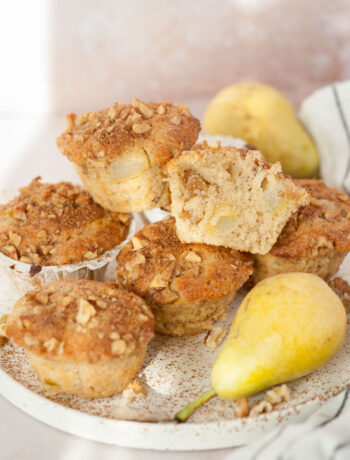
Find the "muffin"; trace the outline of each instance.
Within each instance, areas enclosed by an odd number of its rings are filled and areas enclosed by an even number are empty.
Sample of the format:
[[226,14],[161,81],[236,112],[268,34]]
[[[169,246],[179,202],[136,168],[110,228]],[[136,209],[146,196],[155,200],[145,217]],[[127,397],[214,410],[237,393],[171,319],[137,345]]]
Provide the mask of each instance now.
[[29,292],[17,301],[7,321],[6,335],[24,349],[33,367],[40,382],[53,393],[70,393],[84,398],[107,397],[122,391],[139,370],[145,357],[148,343],[154,335],[154,319],[150,309],[144,300],[132,293],[117,287],[116,283],[87,280],[79,280],[67,278],[47,285],[40,289]]
[[290,217],[300,206],[308,203],[309,199],[308,193],[302,188],[295,185],[291,179],[283,174],[279,163],[271,164],[266,162],[262,154],[257,151],[232,147],[221,147],[220,143],[210,145],[205,142],[195,150],[186,152],[177,158],[171,160],[165,165],[164,170],[168,177],[171,194],[171,210],[176,219],[177,234],[180,240],[187,243],[196,242],[228,247],[252,253],[266,254],[276,241],[280,232]]
[[79,186],[64,182],[53,184],[42,183],[37,177],[27,186],[20,189],[18,195],[10,201],[0,207],[0,273],[13,288],[11,292],[16,292],[16,299],[38,284],[70,276],[74,277],[101,278],[111,259],[115,257],[118,245],[126,240],[129,233],[130,221],[129,215],[108,211],[93,201],[91,196]]
[[140,231],[133,236],[132,241],[121,250],[117,257],[117,273],[119,281],[123,286],[144,298],[151,307],[155,318],[155,330],[160,333],[175,336],[180,336],[186,334],[196,334],[211,328],[216,321],[224,318],[231,302],[234,298],[237,290],[242,286],[252,273],[252,256],[228,248],[211,246],[204,244],[184,244],[180,242],[176,234],[174,217],[163,221],[147,225]]
[[309,204],[300,208],[289,220],[269,253],[265,255],[255,255],[255,268],[252,279],[255,283],[269,276],[287,272],[306,272],[315,274],[327,281],[335,274],[350,248],[350,198],[338,190],[327,187],[322,180],[308,179],[301,180],[295,180],[296,185],[302,187],[309,192],[311,199]]
[[196,141],[200,128],[199,121],[191,115],[186,105],[174,105],[169,102],[147,103],[134,99],[131,105],[116,103],[109,109],[88,113],[78,117],[74,113],[67,116],[68,127],[57,140],[58,149],[73,162],[82,181],[95,200],[107,209],[119,212],[133,212],[169,205],[169,190],[162,171],[162,165],[185,150],[189,149]]

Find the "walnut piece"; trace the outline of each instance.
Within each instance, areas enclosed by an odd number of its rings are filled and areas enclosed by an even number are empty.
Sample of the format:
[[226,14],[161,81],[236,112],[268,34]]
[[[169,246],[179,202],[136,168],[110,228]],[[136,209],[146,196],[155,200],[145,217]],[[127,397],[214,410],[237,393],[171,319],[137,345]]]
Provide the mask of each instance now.
[[57,339],[53,338],[49,339],[44,342],[44,346],[47,352],[51,352],[57,347],[58,343]]
[[202,259],[200,255],[193,251],[189,251],[186,256],[185,259],[186,261],[191,262],[198,263],[202,261]]
[[136,123],[132,126],[132,130],[137,134],[142,134],[150,130],[151,127],[150,126],[148,123]]
[[157,274],[150,283],[149,288],[164,288],[168,286],[168,282],[165,280],[163,278],[160,274]]
[[84,254],[84,258],[88,260],[91,260],[97,257],[97,253],[96,252],[88,251],[88,252]]
[[138,237],[134,236],[133,236],[131,240],[132,241],[133,249],[135,250],[142,249],[143,247],[143,243]]
[[133,99],[132,103],[133,107],[139,111],[145,119],[148,119],[152,117],[153,115],[153,110],[145,104],[137,99]]
[[146,391],[139,380],[135,379],[133,382],[129,383],[123,392],[123,396],[129,399],[134,399],[137,397],[145,397],[147,393],[146,392]]
[[250,412],[250,416],[254,417],[264,413],[267,413],[272,412],[273,408],[272,404],[270,402],[263,400],[261,401],[260,401],[253,406]]
[[122,355],[126,350],[126,344],[124,340],[118,339],[113,341],[111,346],[112,354],[115,355]]
[[218,347],[221,343],[226,333],[226,329],[223,327],[218,326],[213,328],[213,329],[209,331],[204,340],[204,344],[210,348],[214,349]]
[[235,413],[236,417],[241,418],[246,417],[248,416],[250,411],[248,399],[243,397],[244,398],[239,398],[236,403],[236,409]]
[[350,287],[348,283],[340,277],[337,277],[333,279],[328,283],[333,290],[340,298],[345,308],[348,310],[350,309]]
[[96,315],[96,311],[92,304],[87,301],[84,299],[79,299],[79,307],[78,312],[75,318],[77,323],[81,325],[85,325],[88,323],[92,316]]
[[290,400],[291,392],[289,388],[286,384],[283,384],[283,385],[276,387],[271,390],[270,389],[267,393],[268,401],[269,402],[274,405],[278,404],[282,402],[286,402]]
[[157,113],[160,115],[162,115],[166,113],[166,109],[163,105],[159,105],[157,109]]

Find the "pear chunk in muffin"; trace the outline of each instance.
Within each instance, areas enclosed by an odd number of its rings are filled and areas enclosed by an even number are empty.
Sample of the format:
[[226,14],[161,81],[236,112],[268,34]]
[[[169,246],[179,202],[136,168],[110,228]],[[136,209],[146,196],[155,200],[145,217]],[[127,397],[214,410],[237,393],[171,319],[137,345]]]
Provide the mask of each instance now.
[[306,190],[298,186],[288,177],[283,174],[279,163],[269,164],[260,152],[232,147],[223,147],[218,143],[210,145],[203,143],[196,150],[185,152],[179,157],[168,162],[163,169],[168,177],[171,194],[171,210],[176,219],[177,234],[180,240],[187,243],[197,242],[227,247],[252,253],[266,254],[272,247],[289,218],[300,206],[309,203],[309,195]]

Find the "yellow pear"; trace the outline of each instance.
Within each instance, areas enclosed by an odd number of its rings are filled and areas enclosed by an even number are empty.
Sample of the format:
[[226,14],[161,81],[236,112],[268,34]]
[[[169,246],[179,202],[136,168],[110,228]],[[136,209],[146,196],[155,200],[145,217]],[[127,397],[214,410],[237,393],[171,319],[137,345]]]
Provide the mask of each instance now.
[[296,379],[314,371],[329,361],[339,349],[344,339],[347,324],[345,309],[339,298],[323,280],[315,275],[304,273],[287,273],[268,278],[260,282],[250,291],[241,304],[232,324],[228,337],[212,369],[211,380],[213,390],[222,399],[234,400],[260,391],[270,386]]
[[242,138],[262,152],[269,162],[280,161],[284,172],[298,178],[311,177],[317,174],[319,161],[317,151],[314,143],[297,118],[294,109],[286,98],[277,90],[271,86],[255,82],[242,82],[223,89],[214,97],[207,107],[204,118],[204,130],[209,134],[216,134],[229,135]]

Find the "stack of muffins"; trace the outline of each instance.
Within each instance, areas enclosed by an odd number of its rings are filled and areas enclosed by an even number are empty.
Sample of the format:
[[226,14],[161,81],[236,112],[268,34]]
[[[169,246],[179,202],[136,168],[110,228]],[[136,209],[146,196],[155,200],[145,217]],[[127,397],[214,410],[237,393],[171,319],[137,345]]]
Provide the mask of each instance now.
[[[269,164],[259,152],[248,148],[223,147],[219,144],[196,143],[200,128],[199,121],[191,115],[186,105],[174,105],[169,102],[147,104],[135,99],[130,105],[118,103],[108,109],[79,116],[68,114],[68,129],[56,140],[60,151],[73,162],[86,190],[68,183],[44,184],[36,178],[11,201],[0,208],[0,261],[9,278],[22,279],[25,271],[28,290],[16,303],[7,321],[6,336],[24,348],[41,383],[53,392],[71,393],[83,397],[106,397],[122,391],[139,370],[154,332],[174,336],[199,333],[212,328],[216,321],[223,319],[238,289],[272,275],[292,271],[312,272],[327,280],[335,274],[350,247],[350,201],[347,196],[317,180],[293,180],[283,174],[279,164]],[[138,212],[159,207],[170,209],[172,216],[162,221],[147,225],[129,239],[131,218],[127,213]],[[112,257],[117,259],[116,280],[105,281],[101,266],[105,267]],[[44,276],[50,267],[52,277]]]

